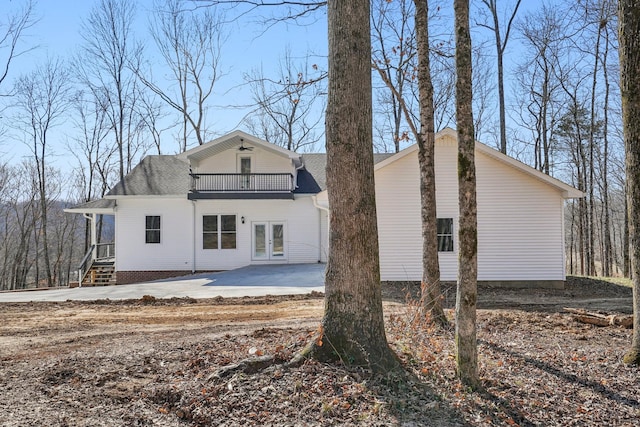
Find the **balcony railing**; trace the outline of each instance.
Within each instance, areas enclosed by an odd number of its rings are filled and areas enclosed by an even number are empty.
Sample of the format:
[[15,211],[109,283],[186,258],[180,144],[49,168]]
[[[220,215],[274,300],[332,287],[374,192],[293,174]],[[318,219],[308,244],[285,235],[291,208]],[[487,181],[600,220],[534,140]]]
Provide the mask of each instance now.
[[290,193],[294,190],[293,175],[289,173],[257,173],[247,174],[233,173],[229,174],[217,173],[195,173],[191,174],[191,193],[205,192],[228,193]]

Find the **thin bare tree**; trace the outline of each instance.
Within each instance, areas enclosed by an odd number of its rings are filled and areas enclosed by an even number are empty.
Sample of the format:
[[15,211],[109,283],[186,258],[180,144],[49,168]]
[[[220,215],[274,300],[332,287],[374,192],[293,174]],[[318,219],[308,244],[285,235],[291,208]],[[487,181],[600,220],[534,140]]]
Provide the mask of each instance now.
[[178,87],[175,91],[163,88],[157,79],[150,77],[152,74],[140,67],[134,68],[138,77],[146,86],[154,92],[168,105],[180,114],[180,151],[186,151],[190,138],[194,137],[198,145],[204,144],[207,139],[206,121],[208,104],[221,73],[221,48],[226,37],[224,26],[224,17],[214,6],[201,9],[189,10],[184,7],[184,2],[179,0],[166,0],[161,3],[157,2],[150,25],[152,38],[165,64],[170,71],[169,87]]
[[475,137],[472,106],[472,54],[469,24],[469,0],[454,0],[456,45],[456,68],[457,72],[456,89],[456,106],[458,146],[459,224],[458,228],[459,244],[455,334],[457,375],[465,385],[474,388],[479,386],[476,333],[477,271],[477,220],[475,158]]
[[517,66],[516,79],[519,125],[528,131],[524,138],[527,144],[533,140],[533,167],[547,174],[551,174],[553,170],[555,131],[563,106],[562,88],[558,78],[561,74],[557,70],[562,66],[558,63],[563,49],[563,42],[566,38],[564,31],[565,26],[563,12],[557,7],[543,3],[540,8],[523,16],[518,26],[525,47],[522,57],[522,62]]
[[500,125],[500,151],[505,154],[507,153],[506,122],[506,112],[504,86],[504,56],[513,23],[522,0],[517,0],[515,5],[512,11],[509,15],[508,22],[504,31],[504,37],[503,35],[500,22],[497,0],[481,0],[481,2],[486,8],[490,15],[489,23],[481,21],[476,24],[480,26],[492,31],[494,35],[497,58],[498,86]]
[[[27,30],[31,28],[37,21],[35,17],[34,5],[31,0],[27,0],[18,8],[14,10],[5,2],[6,9],[0,19],[0,102],[5,98],[9,99],[7,103],[0,103],[0,137],[7,131],[3,124],[3,112],[11,102],[10,99],[11,93],[10,89],[5,89],[5,85],[11,66],[15,59],[28,52],[33,48],[22,47],[21,42],[25,37]],[[2,141],[0,141],[0,146],[2,146]]]
[[372,52],[372,65],[378,76],[384,85],[384,99],[382,115],[389,118],[388,129],[383,137],[385,140],[390,135],[393,141],[393,150],[399,153],[402,143],[410,140],[410,135],[415,136],[413,122],[417,120],[417,113],[413,113],[414,99],[411,87],[414,83],[416,64],[416,50],[415,33],[411,18],[415,13],[412,0],[402,0],[395,2],[391,2],[384,0],[373,1],[372,20],[373,38],[375,42]]
[[326,91],[324,84],[327,74],[318,69],[317,64],[309,64],[307,57],[296,64],[288,47],[279,62],[278,75],[273,78],[266,77],[263,69],[256,70],[244,77],[251,89],[253,99],[257,106],[255,113],[250,115],[245,122],[254,133],[268,141],[293,151],[311,151],[324,135],[318,128],[323,119],[322,113],[324,109],[323,95]]
[[32,49],[28,48],[21,49],[19,43],[24,36],[26,31],[36,23],[34,7],[33,1],[27,0],[21,8],[4,16],[4,19],[0,20],[0,87],[8,76],[10,67],[14,59],[27,52]]
[[422,306],[425,311],[429,313],[433,321],[443,326],[448,324],[443,308],[442,301],[438,252],[436,196],[435,157],[435,141],[433,87],[430,66],[430,54],[428,12],[428,0],[414,0],[415,8],[415,26],[418,61],[417,77],[419,90],[420,120],[420,131],[417,139],[420,174],[421,212],[422,236],[423,240],[421,294]]
[[15,92],[16,105],[18,112],[14,121],[14,126],[18,126],[18,130],[26,135],[35,166],[40,212],[40,219],[37,230],[42,239],[42,247],[47,286],[54,286],[50,254],[48,228],[49,206],[55,198],[49,193],[50,187],[49,180],[50,172],[47,159],[51,156],[49,139],[52,128],[61,124],[61,120],[68,107],[69,75],[66,65],[60,60],[50,60],[45,64],[29,74],[21,76],[17,82]]
[[107,112],[114,144],[117,148],[119,179],[123,179],[133,166],[135,156],[139,151],[137,135],[140,130],[140,121],[136,108],[136,102],[139,98],[140,88],[135,74],[130,70],[131,64],[136,62],[140,55],[141,46],[135,42],[133,34],[133,24],[135,16],[134,3],[124,0],[100,0],[93,9],[81,28],[82,43],[79,57],[75,59],[75,67],[78,71],[80,82],[91,90],[96,101],[103,102],[102,108]]

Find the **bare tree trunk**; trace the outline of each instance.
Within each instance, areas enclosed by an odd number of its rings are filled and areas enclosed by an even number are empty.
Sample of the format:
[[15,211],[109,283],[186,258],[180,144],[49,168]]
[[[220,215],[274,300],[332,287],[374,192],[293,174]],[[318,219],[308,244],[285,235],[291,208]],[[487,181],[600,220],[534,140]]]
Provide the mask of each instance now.
[[471,41],[469,29],[469,0],[454,0],[456,47],[456,107],[458,142],[459,226],[458,284],[456,303],[456,327],[455,332],[457,375],[465,385],[474,388],[479,386],[477,361],[476,322],[477,281],[477,216],[476,201],[475,144],[472,105],[472,80]]
[[622,234],[622,238],[623,244],[622,243],[623,257],[623,276],[631,279],[630,253],[629,254],[630,247],[629,234],[630,230],[629,225],[628,197],[628,188],[625,187],[624,215],[624,225]]
[[608,106],[609,86],[607,82],[607,92],[605,96],[604,138],[603,145],[604,149],[603,156],[603,170],[602,174],[603,186],[603,226],[604,253],[603,266],[604,264],[603,276],[611,276],[612,274],[614,259],[611,232],[610,205],[609,201],[608,170],[608,143],[607,128],[608,116],[607,112]]
[[609,116],[609,106],[610,86],[607,68],[607,60],[609,53],[610,39],[607,31],[605,41],[605,49],[603,57],[603,74],[605,86],[605,93],[603,111],[603,160],[602,171],[603,193],[603,209],[604,213],[603,217],[604,245],[604,257],[603,261],[604,267],[604,276],[611,276],[614,262],[611,232],[611,227],[608,178],[609,148],[608,130]]
[[[589,207],[588,221],[589,239],[590,244],[589,249],[589,264],[588,269],[591,275],[597,275],[595,264],[595,198],[594,194],[595,180],[595,169],[594,154],[596,147],[595,141],[596,125],[596,91],[598,80],[597,72],[599,63],[601,36],[603,25],[599,25],[596,40],[594,56],[594,64],[592,80],[592,85],[590,105],[589,147],[589,173],[588,177],[589,197],[588,207]],[[601,14],[604,13],[604,6],[601,10]],[[603,22],[603,17],[601,16],[600,22]]]
[[630,246],[631,256],[631,266],[633,286],[633,301],[634,315],[632,341],[630,350],[626,353],[623,360],[628,364],[640,364],[640,81],[638,77],[640,73],[640,11],[635,0],[619,0],[619,41],[620,69],[621,77],[620,81],[622,100],[622,112],[626,159],[625,163],[627,178]]
[[422,262],[423,270],[421,287],[422,291],[421,301],[423,309],[430,314],[433,321],[441,325],[448,324],[442,305],[437,238],[437,222],[435,176],[435,140],[433,94],[433,88],[430,71],[429,50],[428,5],[427,0],[414,0],[415,6],[415,21],[418,56],[418,78],[420,109],[420,131],[418,141],[418,155],[420,171],[421,215],[423,245]]
[[399,362],[388,346],[384,328],[380,283],[374,180],[373,167],[372,121],[371,43],[370,32],[370,5],[368,0],[331,0],[327,3],[329,35],[329,61],[328,102],[326,114],[327,184],[330,205],[332,212],[330,224],[330,247],[325,282],[325,313],[322,323],[323,332],[321,345],[316,342],[311,351],[319,360],[339,360],[349,365],[366,366],[375,372],[384,373],[399,368]]
[[575,230],[574,232],[575,224],[575,213],[574,215],[575,207],[575,202],[573,199],[571,202],[571,217],[570,232],[569,255],[569,271],[571,275],[575,274],[574,258],[575,254]]

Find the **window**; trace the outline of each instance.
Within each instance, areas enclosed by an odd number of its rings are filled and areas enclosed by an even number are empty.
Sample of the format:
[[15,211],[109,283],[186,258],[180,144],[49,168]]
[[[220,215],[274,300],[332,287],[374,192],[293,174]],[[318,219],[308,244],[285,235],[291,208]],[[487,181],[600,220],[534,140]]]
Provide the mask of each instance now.
[[221,249],[236,249],[236,215],[221,215]]
[[453,239],[453,218],[437,218],[437,228],[438,250],[440,252],[451,252],[454,250]]
[[218,215],[204,215],[203,218],[203,249],[218,249]]
[[146,216],[145,221],[145,243],[150,244],[159,244],[161,240],[160,236],[161,232],[161,227],[160,216]]
[[236,215],[203,215],[203,249],[236,249]]

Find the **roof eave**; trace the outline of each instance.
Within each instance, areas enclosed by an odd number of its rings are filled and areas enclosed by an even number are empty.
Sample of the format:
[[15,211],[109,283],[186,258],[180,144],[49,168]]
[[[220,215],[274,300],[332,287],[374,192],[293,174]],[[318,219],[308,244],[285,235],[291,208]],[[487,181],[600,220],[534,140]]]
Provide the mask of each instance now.
[[292,161],[300,158],[299,154],[292,151],[288,150],[253,136],[243,131],[237,130],[196,147],[177,155],[178,158],[191,161],[192,160],[199,162],[204,158],[208,157],[207,152],[213,151],[213,155],[217,154],[214,148],[220,144],[235,138],[247,139],[247,143],[258,145],[262,148],[275,154],[291,159]]
[[563,198],[568,199],[577,198],[581,198],[585,196],[583,192],[563,182],[558,179],[544,173],[520,161],[506,155],[497,150],[486,145],[478,141],[477,140],[475,146],[476,150],[525,173],[540,181],[557,189],[561,192]]
[[151,198],[157,199],[158,198],[187,198],[188,191],[182,194],[137,194],[115,195],[107,195],[103,198],[113,200],[123,199],[146,198],[152,199]]
[[107,215],[115,213],[115,208],[75,208],[66,208],[62,210],[66,213],[87,214],[105,214]]

